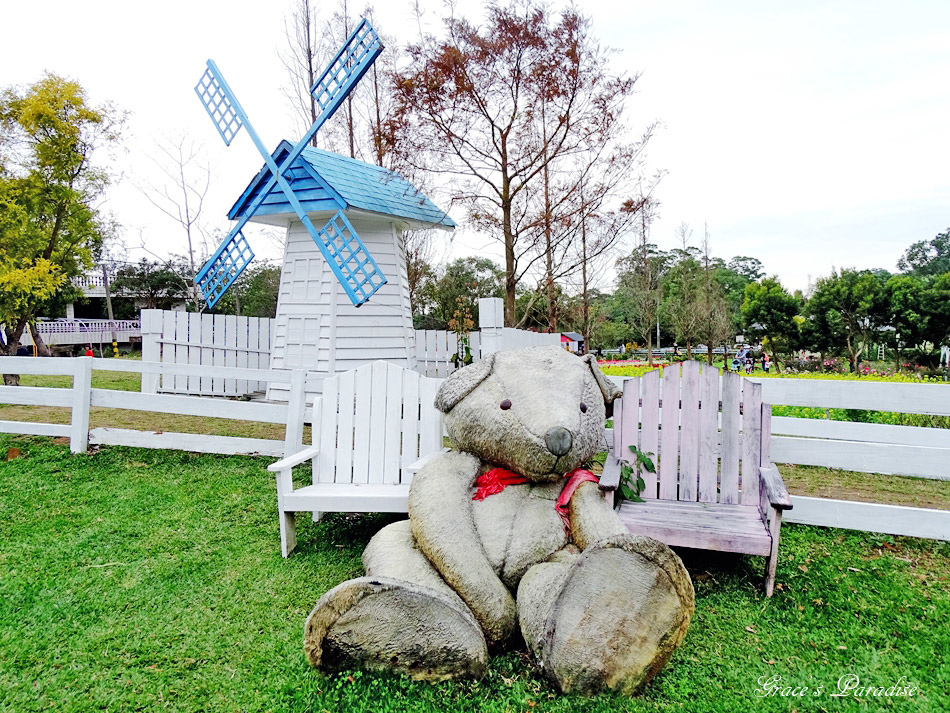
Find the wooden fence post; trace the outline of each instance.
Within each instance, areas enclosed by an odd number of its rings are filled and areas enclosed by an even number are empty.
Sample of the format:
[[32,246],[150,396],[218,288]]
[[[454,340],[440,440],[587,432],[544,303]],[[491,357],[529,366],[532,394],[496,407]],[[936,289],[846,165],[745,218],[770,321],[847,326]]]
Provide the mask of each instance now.
[[93,361],[93,357],[76,357],[74,363],[70,444],[71,453],[81,453],[87,451],[89,436],[89,417],[91,394],[91,377]]
[[287,422],[286,426],[284,456],[287,457],[294,454],[302,449],[302,442],[306,403],[306,392],[305,385],[307,372],[302,369],[296,369],[291,372],[290,388],[287,405]]
[[[162,330],[163,313],[161,310],[143,309],[140,313],[140,326],[142,342],[142,362],[161,362],[161,348],[160,341]],[[159,373],[143,372],[141,376],[141,393],[158,393]]]
[[504,321],[504,307],[502,298],[479,298],[478,302],[479,312],[480,346],[480,357],[484,356],[501,350]]

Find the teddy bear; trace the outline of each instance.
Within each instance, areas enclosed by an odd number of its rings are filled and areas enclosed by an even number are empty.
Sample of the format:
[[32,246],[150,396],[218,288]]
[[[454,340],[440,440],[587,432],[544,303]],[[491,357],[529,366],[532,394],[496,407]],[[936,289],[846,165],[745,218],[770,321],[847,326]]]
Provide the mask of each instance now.
[[399,671],[418,679],[437,680],[485,674],[489,653],[525,643],[545,675],[562,691],[590,694],[607,689],[635,693],[664,666],[685,635],[694,606],[693,585],[679,557],[658,540],[628,533],[593,474],[581,467],[605,449],[605,419],[620,390],[601,373],[592,355],[578,357],[554,345],[499,352],[454,372],[441,384],[435,399],[455,450],[442,453],[423,466],[410,485],[407,519],[380,529],[362,554],[366,575],[340,584],[320,598],[305,624],[305,651],[312,666],[329,671],[351,668]]

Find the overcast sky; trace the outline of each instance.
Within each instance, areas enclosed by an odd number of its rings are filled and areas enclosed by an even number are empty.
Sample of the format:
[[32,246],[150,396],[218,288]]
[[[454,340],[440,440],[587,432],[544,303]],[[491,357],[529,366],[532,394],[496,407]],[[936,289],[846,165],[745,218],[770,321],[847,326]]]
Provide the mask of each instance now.
[[[651,236],[664,249],[675,247],[674,228],[683,221],[693,225],[697,239],[708,221],[714,255],[755,255],[790,288],[802,288],[834,267],[893,268],[910,242],[928,239],[950,226],[950,3],[945,0],[890,2],[625,2],[577,2],[592,17],[594,37],[617,50],[616,69],[642,74],[629,113],[635,127],[657,120],[663,123],[649,150],[649,167],[668,171],[657,193],[662,209]],[[114,0],[5,3],[3,40],[0,44],[0,86],[31,83],[47,70],[79,80],[96,104],[108,100],[131,113],[118,163],[123,173],[107,199],[129,248],[144,242],[155,253],[185,252],[180,229],[152,207],[135,187],[160,182],[150,161],[157,138],[183,133],[205,145],[215,174],[206,209],[210,225],[227,231],[226,211],[262,163],[246,133],[225,148],[192,90],[209,57],[216,60],[268,147],[299,136],[280,88],[285,76],[276,52],[284,43],[283,21],[291,0],[271,2],[176,0],[145,4]],[[377,25],[384,34],[411,39],[418,33],[408,0],[376,2]],[[438,238],[445,258],[484,250],[486,241],[464,229],[453,238]],[[279,257],[276,240],[254,238],[257,255]],[[438,2],[425,2],[427,20],[436,28],[443,13]]]

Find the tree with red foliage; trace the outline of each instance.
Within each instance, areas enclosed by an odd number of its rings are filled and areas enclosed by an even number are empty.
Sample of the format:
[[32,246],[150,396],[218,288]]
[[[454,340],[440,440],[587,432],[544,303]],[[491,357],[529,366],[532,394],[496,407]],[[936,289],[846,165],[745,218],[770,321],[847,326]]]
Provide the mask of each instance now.
[[[390,122],[390,139],[407,161],[452,176],[452,201],[466,206],[471,224],[503,242],[505,259],[505,323],[514,326],[516,289],[527,273],[542,264],[549,287],[555,272],[554,250],[563,256],[585,217],[604,207],[602,201],[633,175],[649,132],[638,142],[624,145],[625,127],[622,121],[624,101],[632,92],[636,77],[608,73],[608,54],[589,36],[589,21],[572,7],[555,17],[545,5],[523,0],[506,7],[491,5],[482,28],[454,16],[445,21],[446,39],[426,36],[409,48],[410,65],[393,78],[397,108]],[[579,200],[582,193],[600,200]]]

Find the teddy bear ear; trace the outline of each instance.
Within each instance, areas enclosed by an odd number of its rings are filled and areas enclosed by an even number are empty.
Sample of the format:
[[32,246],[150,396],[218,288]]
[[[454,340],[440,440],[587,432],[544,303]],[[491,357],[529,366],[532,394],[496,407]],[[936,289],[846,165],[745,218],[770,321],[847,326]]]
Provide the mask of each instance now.
[[471,392],[486,378],[490,375],[493,369],[495,354],[490,354],[478,361],[455,371],[445,379],[437,391],[434,404],[436,408],[447,414],[460,401]]
[[604,375],[601,371],[594,355],[587,354],[580,358],[588,365],[604,397],[605,404],[610,407],[614,400],[622,396],[622,389]]

